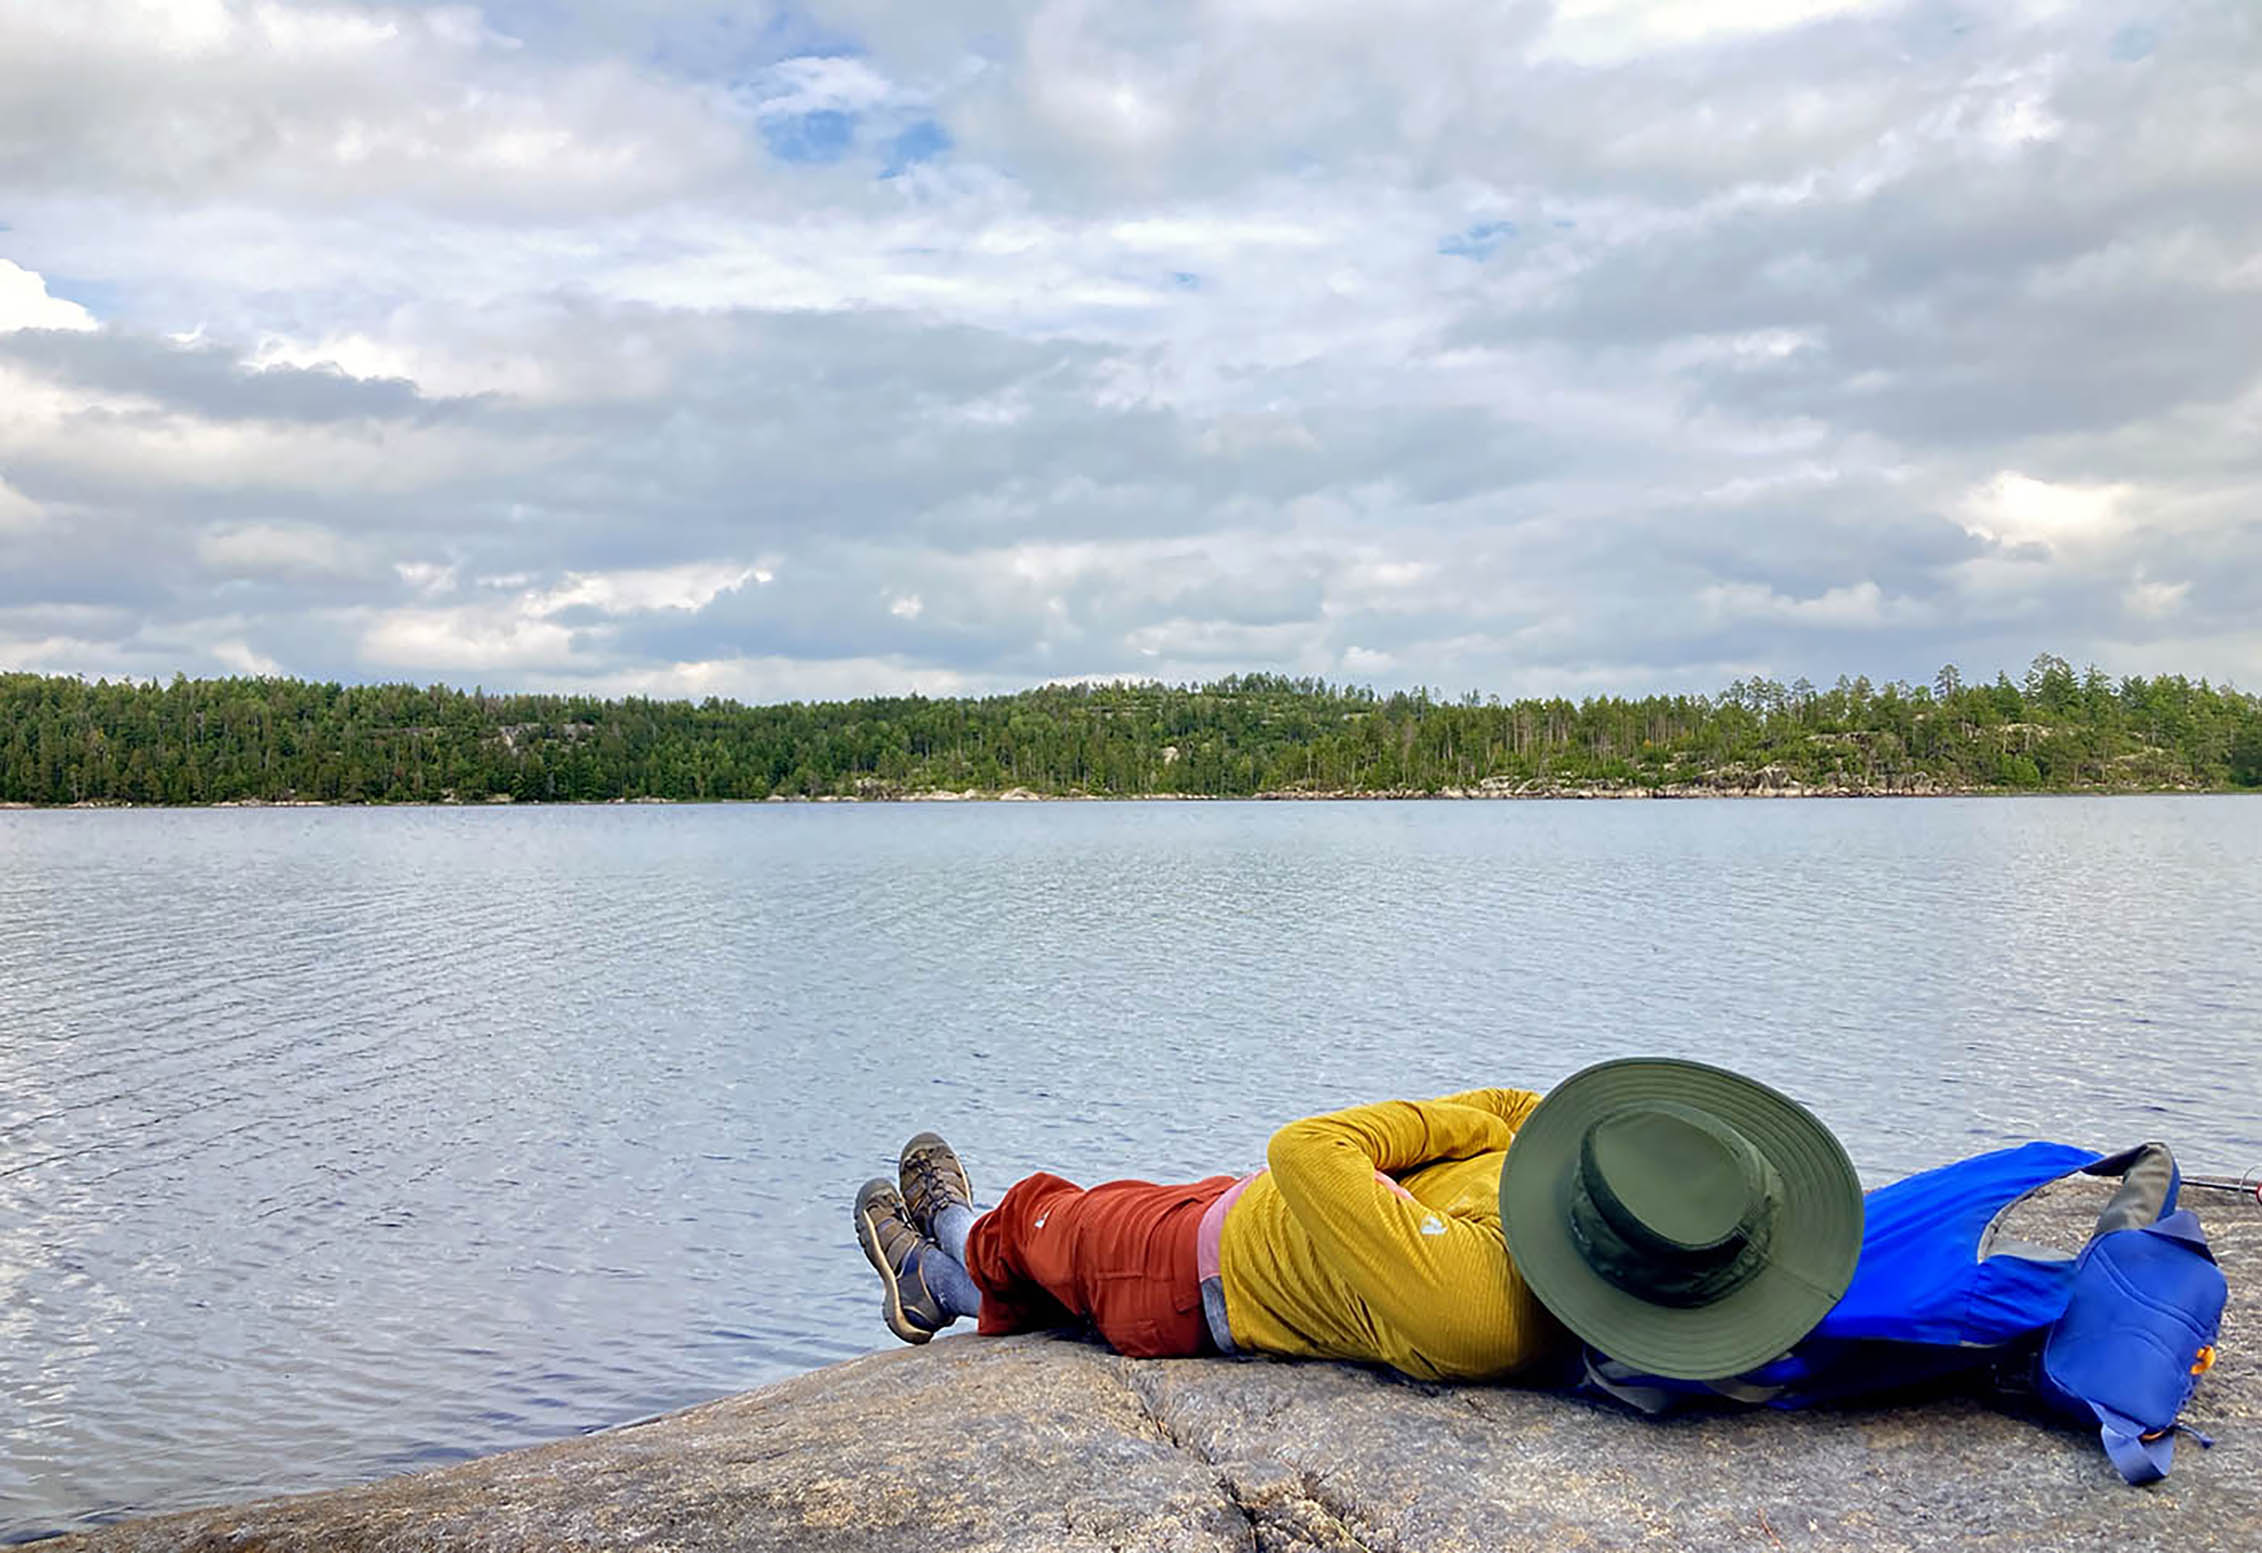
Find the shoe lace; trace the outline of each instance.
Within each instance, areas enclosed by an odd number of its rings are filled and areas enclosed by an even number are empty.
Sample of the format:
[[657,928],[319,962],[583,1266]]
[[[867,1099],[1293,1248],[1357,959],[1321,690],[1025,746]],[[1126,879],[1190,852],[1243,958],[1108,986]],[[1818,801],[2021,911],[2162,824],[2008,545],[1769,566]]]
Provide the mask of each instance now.
[[946,1170],[936,1156],[922,1151],[906,1162],[907,1185],[913,1204],[930,1211],[958,1197],[958,1172]]

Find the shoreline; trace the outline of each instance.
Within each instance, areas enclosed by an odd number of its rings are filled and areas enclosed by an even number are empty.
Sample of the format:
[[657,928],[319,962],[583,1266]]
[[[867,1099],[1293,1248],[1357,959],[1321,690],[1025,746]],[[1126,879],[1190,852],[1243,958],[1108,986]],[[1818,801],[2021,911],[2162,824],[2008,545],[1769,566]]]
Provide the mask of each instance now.
[[1242,794],[1152,793],[1121,794],[1039,793],[1025,788],[891,791],[747,798],[625,798],[521,800],[506,794],[476,799],[330,800],[290,797],[181,802],[93,799],[62,803],[0,801],[0,812],[60,812],[98,810],[583,808],[589,807],[975,803],[1045,803],[1577,802],[1751,800],[1861,800],[1927,798],[2054,798],[2164,796],[2241,796],[2262,790],[2225,786],[2112,786],[2031,789],[1930,784],[1857,786],[1791,784],[1774,785],[1679,783],[1651,788],[1631,785],[1530,783],[1430,790],[1279,790]]

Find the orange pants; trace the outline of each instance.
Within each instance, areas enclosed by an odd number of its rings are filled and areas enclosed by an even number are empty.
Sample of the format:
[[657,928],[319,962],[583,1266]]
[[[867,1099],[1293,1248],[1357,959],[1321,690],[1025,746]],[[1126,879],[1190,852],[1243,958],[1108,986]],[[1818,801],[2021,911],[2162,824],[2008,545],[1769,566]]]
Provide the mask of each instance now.
[[1117,1180],[1086,1190],[1056,1175],[1037,1173],[1013,1185],[994,1209],[974,1222],[966,1246],[966,1265],[982,1296],[978,1331],[993,1335],[1089,1322],[1118,1352],[1135,1357],[1187,1356],[1213,1350],[1202,1307],[1196,1245],[1197,1226],[1206,1208],[1234,1183],[1235,1177],[1219,1175],[1188,1186]]

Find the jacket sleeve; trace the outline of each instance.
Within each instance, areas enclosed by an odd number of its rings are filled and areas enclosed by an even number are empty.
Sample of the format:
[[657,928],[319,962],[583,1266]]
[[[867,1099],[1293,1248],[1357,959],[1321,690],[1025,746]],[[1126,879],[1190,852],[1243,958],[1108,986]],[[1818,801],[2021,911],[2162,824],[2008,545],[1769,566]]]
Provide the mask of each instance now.
[[1504,1243],[1496,1225],[1444,1215],[1415,1200],[1387,1176],[1421,1164],[1502,1151],[1513,1141],[1516,1100],[1463,1104],[1472,1096],[1516,1096],[1516,1091],[1474,1091],[1468,1096],[1428,1102],[1394,1101],[1356,1107],[1292,1123],[1272,1138],[1267,1157],[1279,1192],[1323,1260],[1349,1283],[1377,1319],[1407,1335],[1419,1349],[1443,1358],[1484,1349],[1499,1338],[1486,1328],[1502,1316],[1500,1289],[1507,1275]]
[[1520,1129],[1544,1097],[1539,1092],[1508,1088],[1483,1088],[1447,1095],[1432,1103],[1469,1106],[1486,1111],[1507,1122],[1512,1129]]

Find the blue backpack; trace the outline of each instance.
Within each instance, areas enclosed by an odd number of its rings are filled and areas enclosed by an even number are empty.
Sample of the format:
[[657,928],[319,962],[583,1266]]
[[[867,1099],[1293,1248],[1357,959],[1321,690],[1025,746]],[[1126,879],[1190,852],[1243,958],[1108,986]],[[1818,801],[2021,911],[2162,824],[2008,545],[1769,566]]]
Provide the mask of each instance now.
[[[2181,1179],[2167,1146],[2151,1142],[2109,1157],[2063,1144],[2038,1142],[1977,1156],[1866,1193],[1863,1246],[1853,1281],[1835,1307],[1788,1355],[1728,1381],[1688,1382],[1642,1374],[1589,1349],[1583,1387],[1655,1415],[1697,1402],[1731,1402],[1791,1409],[1888,1393],[1960,1376],[1985,1378],[2001,1393],[2035,1397],[2054,1411],[2097,1428],[2109,1458],[2129,1483],[2154,1482],[2170,1469],[2174,1434],[2183,1429],[2177,1417],[2212,1357],[2228,1287],[2194,1215],[2175,1206]],[[2010,1240],[2001,1229],[2010,1210],[2042,1187],[2076,1173],[2122,1180],[2079,1257]]]

